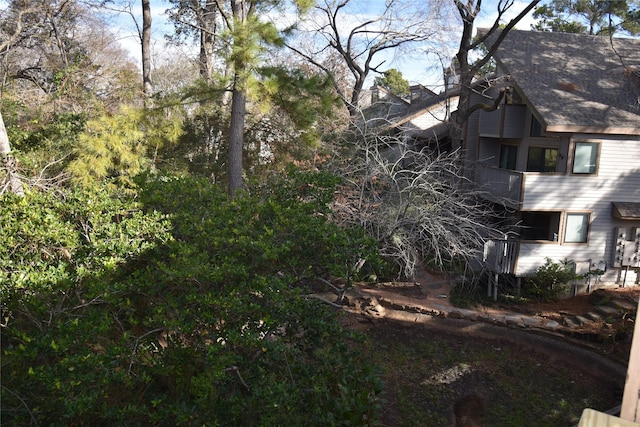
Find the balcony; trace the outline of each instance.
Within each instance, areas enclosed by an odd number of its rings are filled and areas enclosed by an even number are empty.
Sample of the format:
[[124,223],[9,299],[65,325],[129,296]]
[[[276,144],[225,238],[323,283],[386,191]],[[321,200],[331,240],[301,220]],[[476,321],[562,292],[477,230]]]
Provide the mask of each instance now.
[[522,172],[504,169],[478,164],[475,168],[475,182],[485,193],[485,198],[492,201],[503,204],[511,208],[518,209],[521,203],[523,191],[524,173]]
[[483,260],[485,264],[493,273],[502,274],[514,274],[515,270],[516,259],[518,251],[518,242],[514,240],[498,239],[500,240],[489,240],[485,243]]

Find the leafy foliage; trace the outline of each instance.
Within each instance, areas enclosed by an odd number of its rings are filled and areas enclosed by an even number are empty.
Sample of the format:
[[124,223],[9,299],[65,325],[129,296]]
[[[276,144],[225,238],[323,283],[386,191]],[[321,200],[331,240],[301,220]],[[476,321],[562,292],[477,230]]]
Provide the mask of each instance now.
[[158,178],[141,180],[137,201],[103,191],[66,194],[65,201],[46,194],[31,193],[23,198],[4,197],[1,207],[4,216],[16,218],[2,230],[2,280],[3,322],[2,419],[9,424],[77,425],[88,424],[127,425],[303,425],[310,419],[321,425],[371,425],[376,419],[380,383],[370,366],[358,355],[350,352],[349,337],[338,325],[335,312],[315,300],[305,298],[305,278],[324,274],[349,275],[351,260],[376,256],[372,243],[360,231],[343,229],[327,220],[327,203],[332,197],[335,178],[324,174],[309,174],[291,170],[287,177],[230,200],[221,190],[202,179]]
[[539,267],[533,275],[526,278],[523,290],[528,296],[549,301],[556,300],[562,293],[566,292],[568,282],[577,278],[574,268],[574,263],[568,260],[564,260],[556,262],[547,257],[545,264]]
[[583,33],[595,35],[609,35],[615,33],[625,33],[631,35],[640,34],[640,6],[636,1],[618,0],[553,0],[539,7],[534,12],[533,17],[539,20],[533,27],[538,30],[573,33]]
[[383,72],[383,76],[375,78],[375,83],[387,89],[392,93],[400,97],[407,97],[410,93],[410,86],[409,82],[405,79],[400,71],[393,68]]
[[[250,95],[252,102],[247,105],[246,125],[242,150],[244,172],[249,179],[260,179],[276,171],[283,171],[288,163],[308,161],[315,154],[320,144],[321,136],[317,129],[319,120],[331,117],[333,108],[337,102],[329,81],[316,75],[307,75],[299,70],[286,69],[282,67],[261,67],[253,80]],[[227,162],[230,112],[223,99],[224,88],[217,79],[212,85],[197,84],[190,86],[181,94],[182,98],[202,104],[184,120],[184,131],[176,143],[162,148],[158,151],[163,163],[158,163],[158,168],[170,172],[188,173],[194,176],[206,177],[223,186],[227,181]]]
[[106,178],[111,178],[121,184],[130,184],[132,177],[147,169],[151,166],[154,155],[161,146],[173,143],[177,140],[182,132],[181,119],[175,116],[165,117],[159,116],[157,111],[153,114],[141,109],[125,107],[119,113],[102,116],[87,123],[85,131],[79,136],[77,145],[75,149],[75,159],[70,162],[68,169],[72,174],[77,182],[87,185],[98,182]]

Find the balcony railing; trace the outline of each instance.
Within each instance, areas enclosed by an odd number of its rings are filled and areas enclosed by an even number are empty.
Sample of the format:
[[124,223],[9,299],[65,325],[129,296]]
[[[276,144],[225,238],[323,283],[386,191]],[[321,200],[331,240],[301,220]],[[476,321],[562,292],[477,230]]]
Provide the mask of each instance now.
[[514,274],[515,270],[515,266],[518,249],[518,242],[515,240],[497,239],[487,241],[484,246],[484,255],[483,259],[486,265],[493,273],[506,274]]
[[521,172],[504,169],[478,164],[475,168],[475,181],[485,193],[487,199],[502,203],[512,208],[518,208],[520,204],[523,190],[524,174]]

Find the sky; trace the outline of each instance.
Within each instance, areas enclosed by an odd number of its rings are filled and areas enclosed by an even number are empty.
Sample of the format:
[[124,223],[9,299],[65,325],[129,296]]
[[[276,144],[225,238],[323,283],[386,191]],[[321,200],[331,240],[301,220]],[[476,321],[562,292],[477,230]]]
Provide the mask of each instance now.
[[[412,84],[419,83],[436,90],[441,83],[442,69],[440,60],[434,56],[427,56],[422,49],[416,47],[413,54],[396,55],[383,58],[385,62],[382,68],[395,68],[400,70],[405,78]],[[179,54],[164,45],[164,34],[173,32],[172,26],[167,20],[165,12],[171,5],[165,0],[151,0],[152,18],[152,41],[154,54],[166,53]],[[136,63],[140,64],[141,55],[139,38],[132,16],[127,14],[112,14],[113,20],[113,28],[117,35],[119,42],[129,53]],[[482,13],[476,20],[476,28],[490,27],[497,16],[497,0],[484,0]],[[384,0],[357,0],[358,6],[353,12],[359,15],[353,19],[361,19],[368,14],[372,16],[379,12],[384,5]],[[456,44],[458,36],[455,31],[460,24],[453,24],[454,33],[442,34],[442,44],[450,44],[450,52],[445,53],[444,57],[452,57],[455,53]],[[513,18],[527,5],[528,1],[514,0],[514,4],[505,16],[506,21]],[[530,13],[515,28],[523,30],[529,30],[535,21]],[[141,15],[140,2],[136,1],[132,6],[132,13],[141,23]],[[413,0],[419,3],[423,0]],[[371,81],[376,76],[370,76]]]
[[[432,57],[430,61],[419,58],[411,58],[405,61],[401,58],[394,64],[390,64],[392,68],[397,68],[401,70],[405,78],[413,84],[418,83],[423,84],[429,87],[431,82],[438,88],[442,81],[442,70],[441,63]],[[497,0],[483,1],[483,9],[475,22],[475,29],[482,28],[487,28],[492,26],[497,16]],[[505,24],[516,16],[527,6],[528,2],[516,0],[508,13],[505,14],[503,23]],[[451,48],[447,54],[448,58],[452,58],[457,51],[461,28],[447,35],[454,39],[450,44]],[[530,30],[535,21],[531,12],[521,20],[515,28],[521,30]]]

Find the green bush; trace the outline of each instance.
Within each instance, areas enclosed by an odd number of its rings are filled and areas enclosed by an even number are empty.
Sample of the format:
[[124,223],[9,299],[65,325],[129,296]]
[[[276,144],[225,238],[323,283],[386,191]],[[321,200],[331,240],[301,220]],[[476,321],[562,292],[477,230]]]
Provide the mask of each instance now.
[[321,275],[350,275],[353,259],[376,259],[375,245],[360,231],[340,228],[328,220],[327,202],[332,198],[334,180],[331,176],[291,171],[287,177],[253,189],[229,202],[225,194],[204,180],[171,178],[148,179],[141,183],[137,197],[130,199],[107,193],[70,193],[63,199],[44,194],[28,194],[24,199],[5,197],[2,201],[2,215],[16,218],[0,232],[6,244],[0,256],[2,267],[3,325],[2,424],[81,425],[305,425],[312,419],[316,425],[374,425],[379,409],[380,382],[374,370],[348,345],[355,337],[340,328],[335,310],[305,296],[305,278]]
[[573,261],[563,260],[559,262],[555,262],[549,258],[546,258],[546,262],[536,270],[536,273],[526,278],[523,290],[526,296],[547,301],[553,301],[558,299],[558,297],[567,291],[568,283],[577,277],[575,273]]

